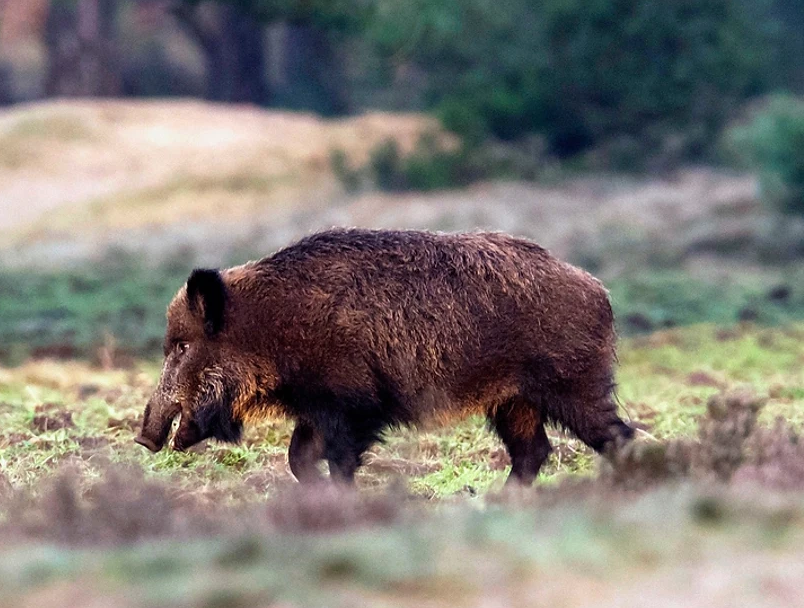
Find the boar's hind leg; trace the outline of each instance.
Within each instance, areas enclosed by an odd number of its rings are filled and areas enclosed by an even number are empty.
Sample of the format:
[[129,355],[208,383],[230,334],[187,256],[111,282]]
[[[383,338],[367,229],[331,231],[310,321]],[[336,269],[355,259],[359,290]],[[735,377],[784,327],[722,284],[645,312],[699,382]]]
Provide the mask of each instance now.
[[505,484],[517,483],[527,486],[531,485],[552,450],[543,423],[537,409],[522,399],[515,399],[499,407],[490,416],[490,420],[506,447],[513,466]]
[[303,421],[298,421],[291,438],[288,454],[289,465],[292,472],[299,482],[306,483],[324,479],[316,465],[324,457],[324,446],[323,439],[310,424]]

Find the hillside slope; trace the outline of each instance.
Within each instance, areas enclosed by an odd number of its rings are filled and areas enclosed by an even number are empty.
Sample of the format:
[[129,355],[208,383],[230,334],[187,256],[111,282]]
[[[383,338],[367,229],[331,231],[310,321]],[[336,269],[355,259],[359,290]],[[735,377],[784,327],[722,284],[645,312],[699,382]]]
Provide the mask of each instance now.
[[565,178],[549,184],[517,183],[484,183],[468,189],[421,194],[345,193],[333,174],[329,159],[334,150],[344,150],[353,165],[364,165],[371,150],[390,137],[398,141],[403,151],[411,151],[422,134],[438,131],[437,122],[424,116],[374,113],[340,120],[324,120],[312,115],[190,101],[69,101],[13,107],[0,113],[0,256],[6,264],[50,266],[100,257],[110,248],[122,248],[159,261],[188,251],[198,263],[218,264],[247,252],[266,253],[309,231],[336,225],[421,228],[445,230],[496,229],[531,237],[562,256],[582,262],[604,250],[609,261],[638,244],[643,256],[665,247],[698,250],[698,243],[750,237],[765,220],[753,177],[694,167],[660,179],[601,175]]
[[4,213],[0,214],[0,233],[40,237],[50,232],[78,232],[88,219],[106,228],[129,228],[176,221],[238,217],[279,201],[288,202],[332,193],[335,185],[329,166],[329,155],[333,149],[342,149],[356,162],[365,162],[368,150],[391,136],[406,150],[411,149],[422,132],[437,128],[432,120],[416,115],[369,114],[353,118],[329,121],[307,114],[268,111],[246,106],[227,106],[182,100],[150,102],[112,101],[60,101],[17,107],[0,112],[0,194]]

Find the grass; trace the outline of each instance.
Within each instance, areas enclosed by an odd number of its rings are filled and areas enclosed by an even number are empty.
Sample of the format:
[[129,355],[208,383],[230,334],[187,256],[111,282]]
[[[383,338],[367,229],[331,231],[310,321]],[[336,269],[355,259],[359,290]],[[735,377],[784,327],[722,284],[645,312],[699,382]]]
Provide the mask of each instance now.
[[[165,450],[154,456],[132,442],[145,403],[159,373],[156,362],[135,362],[127,369],[105,371],[87,364],[40,361],[0,371],[0,473],[12,486],[24,487],[67,464],[79,467],[90,478],[99,476],[107,464],[134,464],[148,476],[175,483],[189,491],[204,487],[222,494],[266,498],[280,484],[291,480],[285,455],[292,425],[287,421],[266,421],[248,429],[244,443],[235,447],[210,442],[189,453],[179,454]],[[778,416],[796,427],[804,427],[804,325],[791,325],[775,329],[743,325],[728,329],[702,325],[622,341],[617,391],[625,416],[658,441],[694,436],[698,429],[697,420],[705,413],[707,400],[720,391],[747,385],[768,398],[759,422],[769,427]],[[480,495],[501,488],[508,462],[502,445],[477,417],[444,429],[390,431],[384,444],[373,448],[360,475],[360,484],[367,488],[384,488],[395,478],[404,479],[412,493],[427,498]],[[594,476],[600,460],[577,440],[552,432],[555,453],[543,470],[542,483],[553,484],[567,476]]]
[[42,150],[54,144],[69,145],[91,142],[97,139],[96,133],[86,121],[67,112],[44,115],[31,110],[27,114],[20,114],[15,121],[0,133],[0,168],[12,170],[36,163],[43,157]]
[[[206,444],[184,455],[166,451],[153,456],[132,442],[144,404],[159,374],[158,363],[146,360],[107,370],[83,362],[31,361],[15,368],[0,368],[0,538],[0,605],[229,606],[264,605],[315,606],[438,606],[503,601],[513,605],[642,605],[646,597],[702,607],[751,598],[751,606],[780,605],[756,590],[767,585],[793,598],[804,577],[801,543],[804,538],[804,505],[799,494],[759,488],[749,482],[761,473],[773,482],[774,462],[766,469],[736,462],[735,486],[696,477],[661,484],[651,455],[699,435],[708,439],[690,459],[691,466],[722,467],[736,428],[730,417],[717,427],[718,393],[750,384],[764,403],[749,447],[753,464],[786,457],[801,488],[801,452],[785,433],[804,427],[804,324],[770,328],[745,324],[728,327],[702,325],[625,339],[620,348],[619,393],[624,410],[644,433],[625,460],[625,490],[612,490],[608,465],[574,439],[550,432],[555,449],[533,493],[499,495],[508,463],[500,444],[477,418],[446,428],[396,431],[372,451],[358,477],[359,495],[343,495],[328,487],[304,492],[292,483],[285,459],[291,424],[270,420],[249,428],[241,446]],[[721,579],[719,590],[679,586],[678,580],[703,582],[704,576]],[[768,435],[777,416],[786,419],[789,431]],[[631,482],[647,485],[634,494]]]
[[169,301],[188,274],[185,264],[178,259],[153,270],[136,263],[128,256],[110,256],[102,263],[66,272],[39,272],[28,270],[9,270],[0,272],[0,327],[0,357],[9,362],[19,362],[32,355],[97,356],[99,349],[112,347],[110,340],[118,343],[122,352],[132,354],[159,353],[164,327],[164,312]]
[[728,325],[742,319],[750,319],[765,325],[777,325],[804,317],[804,293],[797,288],[802,278],[797,269],[783,270],[776,267],[775,272],[757,276],[747,272],[730,273],[718,278],[702,277],[681,270],[655,269],[630,272],[606,282],[610,289],[612,303],[618,318],[621,332],[636,333],[671,327],[702,323]]

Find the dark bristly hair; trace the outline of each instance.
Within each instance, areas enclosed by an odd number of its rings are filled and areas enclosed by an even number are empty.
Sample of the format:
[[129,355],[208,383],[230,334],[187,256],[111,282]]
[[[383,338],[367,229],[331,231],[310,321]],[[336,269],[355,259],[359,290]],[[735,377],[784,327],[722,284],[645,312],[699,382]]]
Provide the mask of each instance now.
[[531,482],[552,450],[544,430],[545,422],[562,426],[599,452],[633,432],[618,416],[612,383],[616,336],[608,294],[600,282],[586,272],[558,260],[536,244],[500,233],[436,234],[427,232],[338,229],[312,235],[262,260],[220,271],[196,269],[187,281],[186,300],[181,291],[169,306],[166,342],[178,348],[166,349],[168,360],[151,408],[153,434],[140,442],[158,450],[164,421],[154,414],[162,402],[168,415],[176,415],[169,403],[184,402],[178,435],[182,447],[207,437],[237,439],[242,422],[278,412],[297,420],[289,451],[290,470],[302,481],[318,478],[317,460],[328,459],[332,476],[351,480],[365,450],[388,428],[482,413],[504,442],[512,460],[511,480]]

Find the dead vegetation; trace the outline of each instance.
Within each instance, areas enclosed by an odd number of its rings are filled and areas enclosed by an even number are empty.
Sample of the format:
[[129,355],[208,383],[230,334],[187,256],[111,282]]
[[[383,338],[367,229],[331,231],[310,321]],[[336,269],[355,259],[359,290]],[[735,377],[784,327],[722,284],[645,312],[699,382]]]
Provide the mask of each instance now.
[[[768,462],[754,446],[765,443],[773,445],[786,444],[787,449],[797,445],[797,434],[779,420],[773,429],[756,429],[757,417],[766,400],[749,390],[718,392],[709,398],[706,408],[706,415],[699,423],[698,437],[693,439],[674,439],[663,442],[652,441],[636,442],[623,446],[611,454],[609,466],[604,469],[602,479],[624,489],[642,489],[657,484],[691,479],[699,483],[728,483],[743,466],[761,467]],[[782,466],[787,469],[790,463],[786,461]],[[804,488],[804,476],[799,481]],[[761,438],[754,438],[759,433]]]
[[312,115],[264,111],[256,108],[219,106],[190,101],[135,102],[111,101],[54,101],[0,112],[0,175],[3,181],[3,208],[0,225],[7,243],[53,238],[66,233],[88,239],[94,232],[227,218],[231,222],[267,209],[274,214],[316,198],[328,199],[338,187],[329,167],[330,150],[342,149],[356,162],[364,162],[372,147],[392,136],[405,151],[413,148],[423,132],[438,130],[434,120],[414,115],[371,114],[330,122]]
[[67,466],[45,480],[36,489],[16,490],[0,475],[0,508],[5,514],[0,531],[6,545],[31,542],[53,542],[73,546],[117,545],[156,539],[187,539],[224,534],[228,536],[272,532],[329,532],[391,524],[402,519],[406,496],[400,487],[362,494],[353,490],[329,484],[309,487],[286,483],[274,486],[273,497],[266,503],[238,499],[218,493],[194,493],[163,480],[146,479],[139,468],[111,464],[95,479],[87,480],[79,468]]
[[[108,465],[88,479],[79,467],[67,465],[42,484],[17,490],[0,474],[0,505],[7,514],[0,526],[0,536],[20,542],[42,541],[81,545],[128,543],[156,538],[183,538],[225,534],[285,532],[330,532],[357,527],[388,525],[420,512],[421,496],[411,495],[399,483],[374,490],[355,491],[328,484],[306,487],[287,482],[272,483],[271,498],[264,502],[214,489],[204,492],[191,491],[184,484],[144,477],[143,471],[134,466]],[[521,508],[605,499],[612,506],[664,487],[691,484],[701,493],[740,487],[762,488],[764,492],[804,491],[804,449],[797,431],[780,419],[771,427],[757,427],[757,417],[766,400],[748,390],[719,392],[710,398],[696,438],[661,441],[642,439],[613,450],[597,478],[565,478],[556,484],[538,485],[533,489],[509,488],[486,496],[487,503]]]
[[[173,606],[205,605],[372,606],[472,605],[599,606],[683,605],[693,607],[730,606],[768,584],[784,596],[758,595],[752,606],[795,606],[804,571],[796,570],[804,537],[804,450],[800,441],[802,384],[800,327],[771,330],[740,326],[727,332],[714,327],[676,330],[624,342],[621,352],[620,398],[634,425],[643,430],[636,441],[600,460],[571,439],[550,433],[557,450],[536,487],[526,490],[502,489],[507,462],[500,458],[500,447],[478,419],[447,429],[393,433],[370,454],[356,493],[328,485],[305,488],[292,483],[286,466],[287,423],[269,423],[251,431],[241,446],[205,445],[195,453],[146,455],[131,442],[142,404],[159,371],[148,366],[108,371],[77,363],[33,362],[0,375],[0,605]],[[679,587],[678,580],[698,582],[694,593]],[[712,575],[720,581],[717,590],[706,586]]]

